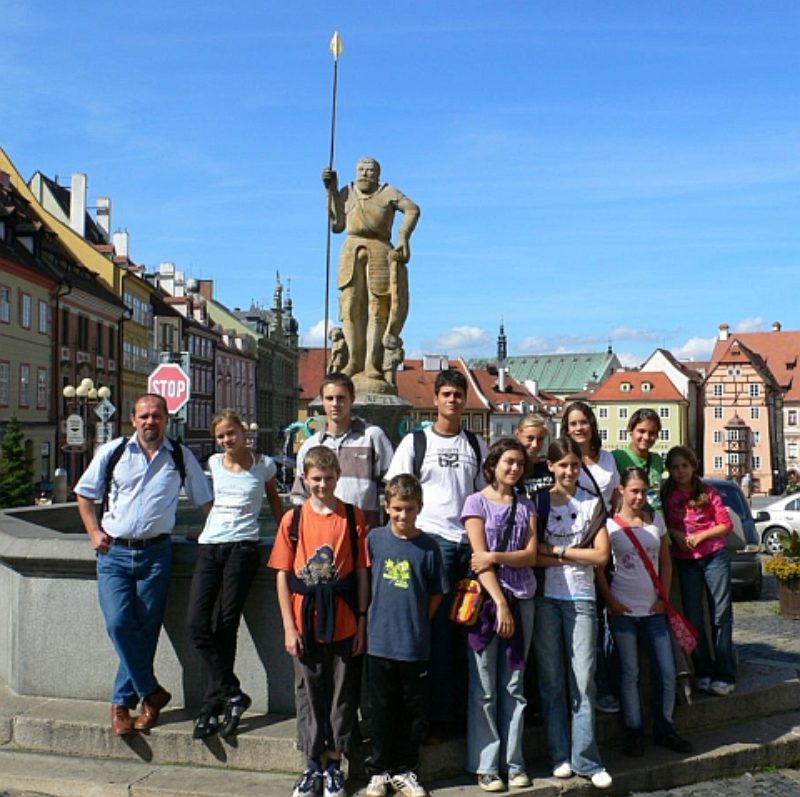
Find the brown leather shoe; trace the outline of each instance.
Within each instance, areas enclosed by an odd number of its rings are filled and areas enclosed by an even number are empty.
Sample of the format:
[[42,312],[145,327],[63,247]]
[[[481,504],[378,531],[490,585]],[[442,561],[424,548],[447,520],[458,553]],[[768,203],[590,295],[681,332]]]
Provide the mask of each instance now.
[[153,727],[157,721],[161,710],[168,704],[171,699],[172,695],[159,685],[152,693],[143,699],[141,715],[135,720],[134,727],[138,730],[148,730]]
[[124,735],[134,731],[134,720],[131,716],[128,707],[120,705],[113,704],[111,708],[111,725],[113,733],[117,735]]

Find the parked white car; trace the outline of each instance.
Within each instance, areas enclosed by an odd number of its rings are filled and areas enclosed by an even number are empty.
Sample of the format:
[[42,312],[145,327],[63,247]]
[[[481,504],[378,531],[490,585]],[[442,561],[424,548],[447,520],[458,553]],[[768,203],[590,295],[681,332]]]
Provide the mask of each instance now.
[[779,499],[757,511],[755,517],[757,530],[765,552],[773,555],[782,552],[779,535],[795,531],[800,532],[800,493],[794,493]]

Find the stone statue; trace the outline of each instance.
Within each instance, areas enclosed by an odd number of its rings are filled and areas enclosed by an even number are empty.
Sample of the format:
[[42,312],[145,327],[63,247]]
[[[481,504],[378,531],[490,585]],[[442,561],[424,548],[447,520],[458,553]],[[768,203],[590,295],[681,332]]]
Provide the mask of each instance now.
[[348,347],[341,327],[332,327],[329,332],[328,336],[331,342],[329,363],[327,369],[327,373],[340,372],[346,367],[348,360]]
[[[348,348],[348,360],[343,372],[353,377],[357,390],[368,393],[395,393],[385,376],[384,350],[398,338],[408,314],[409,302],[407,266],[411,256],[410,238],[420,216],[420,208],[395,188],[385,183],[380,185],[380,164],[372,158],[362,158],[356,165],[356,180],[339,190],[336,171],[325,169],[321,175],[327,191],[329,213],[333,232],[347,231],[347,238],[341,250],[338,283],[340,294],[340,317],[345,340]],[[395,214],[399,211],[405,215],[397,234],[398,246],[393,248],[391,237]],[[394,346],[395,356],[400,347]]]
[[399,367],[403,362],[405,356],[402,339],[398,336],[387,332],[384,338],[384,348],[383,371],[384,378],[388,385],[396,391],[397,387],[396,374]]

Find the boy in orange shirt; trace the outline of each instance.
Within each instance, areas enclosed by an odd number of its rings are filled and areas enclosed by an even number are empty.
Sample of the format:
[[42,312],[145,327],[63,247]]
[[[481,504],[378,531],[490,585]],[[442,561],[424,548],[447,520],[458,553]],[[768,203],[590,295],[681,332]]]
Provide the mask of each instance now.
[[[307,767],[294,788],[293,797],[310,797],[322,790],[325,797],[345,797],[344,778],[340,768],[341,755],[347,750],[356,721],[360,670],[352,665],[353,657],[364,653],[369,587],[365,516],[361,510],[337,499],[334,494],[340,471],[336,453],[324,446],[315,446],[306,453],[304,479],[311,497],[302,506],[284,514],[268,565],[277,570],[277,592],[284,630],[286,651],[292,656],[296,679],[296,702],[298,746],[308,757]],[[327,753],[327,767],[322,771],[322,756]]]

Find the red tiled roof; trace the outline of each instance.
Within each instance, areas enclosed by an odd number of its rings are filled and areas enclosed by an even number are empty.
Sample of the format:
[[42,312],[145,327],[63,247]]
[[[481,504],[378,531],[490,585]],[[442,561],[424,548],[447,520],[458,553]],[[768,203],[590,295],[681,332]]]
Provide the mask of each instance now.
[[[433,410],[434,384],[439,370],[423,370],[423,361],[419,359],[405,359],[402,371],[398,369],[397,376],[398,392],[399,396],[411,402],[414,409],[425,410]],[[467,397],[464,407],[465,410],[487,410],[486,406],[472,388],[467,370],[461,361],[449,361],[449,368],[460,371],[467,379],[468,384]]]
[[324,348],[299,348],[298,376],[300,392],[299,399],[310,401],[318,397],[320,384],[325,374],[324,359]]
[[712,365],[716,365],[729,349],[730,342],[734,339],[738,339],[748,348],[762,359],[778,384],[787,392],[785,398],[792,400],[800,400],[800,380],[794,379],[800,353],[800,331],[774,331],[732,333],[727,341],[717,341],[712,355]]
[[[684,401],[683,397],[664,372],[642,372],[626,371],[612,374],[597,388],[591,396],[591,402],[614,401],[629,402]],[[646,391],[641,388],[644,383],[650,383],[653,387]],[[624,382],[631,385],[630,389],[625,391],[621,388]]]

